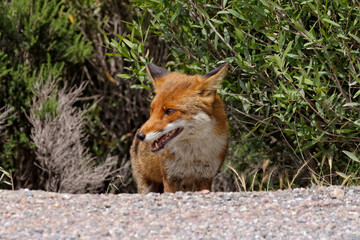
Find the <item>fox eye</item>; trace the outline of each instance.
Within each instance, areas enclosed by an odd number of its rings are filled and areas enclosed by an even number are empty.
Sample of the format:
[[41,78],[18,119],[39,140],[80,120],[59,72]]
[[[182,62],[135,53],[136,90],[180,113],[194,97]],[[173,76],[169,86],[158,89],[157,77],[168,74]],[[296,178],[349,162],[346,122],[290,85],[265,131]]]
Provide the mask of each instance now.
[[177,111],[173,109],[166,109],[165,111],[165,115],[168,116],[169,116],[175,113]]

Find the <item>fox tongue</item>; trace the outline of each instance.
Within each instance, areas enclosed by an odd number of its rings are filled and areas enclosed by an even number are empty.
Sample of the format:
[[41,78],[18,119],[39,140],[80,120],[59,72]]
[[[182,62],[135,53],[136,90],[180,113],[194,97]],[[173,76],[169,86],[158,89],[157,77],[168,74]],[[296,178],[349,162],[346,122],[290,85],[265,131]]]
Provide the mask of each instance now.
[[164,145],[165,145],[164,142],[166,140],[167,136],[165,135],[164,135],[159,139],[154,142],[158,142],[156,143],[158,144],[160,148]]
[[164,148],[164,147],[168,142],[179,134],[183,129],[184,128],[179,128],[175,130],[173,130],[165,134],[158,139],[153,142],[151,146],[151,151],[153,152],[157,152]]
[[152,149],[155,150],[159,150],[163,148],[165,144],[164,143],[163,141],[166,139],[166,135],[164,135],[159,139],[157,140],[152,143]]

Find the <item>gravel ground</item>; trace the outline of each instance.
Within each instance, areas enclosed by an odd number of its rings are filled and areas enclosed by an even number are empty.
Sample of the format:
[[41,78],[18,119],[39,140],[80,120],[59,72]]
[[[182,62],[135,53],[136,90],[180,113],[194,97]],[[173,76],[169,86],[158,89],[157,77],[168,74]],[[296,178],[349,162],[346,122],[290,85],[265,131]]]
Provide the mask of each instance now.
[[137,195],[139,194],[100,195],[81,194],[77,195],[25,190],[13,191],[0,190],[0,239],[360,239],[360,187],[343,188],[339,187],[316,187],[309,189],[300,189],[280,191],[259,192],[223,193],[186,193]]

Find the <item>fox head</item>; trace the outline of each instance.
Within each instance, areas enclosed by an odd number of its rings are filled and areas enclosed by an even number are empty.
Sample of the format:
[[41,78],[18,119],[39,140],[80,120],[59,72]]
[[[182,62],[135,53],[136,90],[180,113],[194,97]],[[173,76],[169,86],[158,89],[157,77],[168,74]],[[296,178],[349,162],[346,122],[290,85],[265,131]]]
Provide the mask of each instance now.
[[146,67],[147,73],[154,87],[155,96],[151,104],[150,118],[144,124],[138,132],[137,137],[142,141],[151,142],[151,152],[161,152],[166,148],[171,148],[172,145],[179,141],[197,138],[206,137],[209,131],[216,131],[215,126],[217,121],[222,122],[227,122],[222,101],[218,95],[217,90],[226,74],[228,66],[227,63],[211,71],[204,75],[188,75],[177,72],[169,72],[165,69],[157,66],[149,62]]

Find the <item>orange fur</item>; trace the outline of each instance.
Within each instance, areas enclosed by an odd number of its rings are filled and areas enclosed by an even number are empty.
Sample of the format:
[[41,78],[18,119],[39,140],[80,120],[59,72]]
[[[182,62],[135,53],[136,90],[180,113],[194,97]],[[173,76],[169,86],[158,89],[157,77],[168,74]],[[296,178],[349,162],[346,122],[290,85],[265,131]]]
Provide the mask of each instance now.
[[176,72],[169,72],[152,64],[147,64],[147,72],[154,85],[155,97],[151,104],[151,112],[150,117],[137,132],[130,151],[133,172],[138,188],[138,193],[156,192],[197,191],[210,190],[213,178],[223,163],[226,153],[228,142],[229,128],[223,103],[216,91],[220,83],[226,74],[227,68],[226,64],[204,75],[188,75]]

